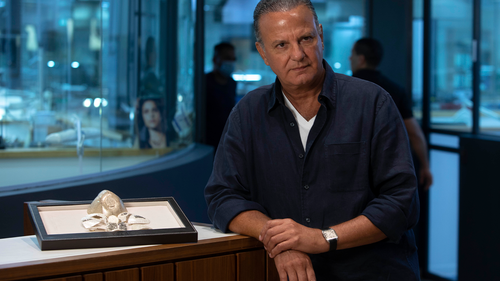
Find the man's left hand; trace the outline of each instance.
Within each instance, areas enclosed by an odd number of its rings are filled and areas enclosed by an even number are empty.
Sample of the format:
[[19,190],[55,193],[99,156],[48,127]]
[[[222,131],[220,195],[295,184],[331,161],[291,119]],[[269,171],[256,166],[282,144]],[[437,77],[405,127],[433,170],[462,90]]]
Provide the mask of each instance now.
[[306,253],[314,254],[326,252],[329,250],[329,244],[324,238],[320,229],[310,228],[302,225],[290,219],[277,219],[268,221],[263,227],[259,236],[259,240],[263,243],[266,250],[271,258],[273,258],[282,252],[293,249]]
[[433,177],[431,172],[429,168],[423,168],[420,170],[419,179],[419,183],[423,188],[426,191],[430,189],[430,187],[433,183]]

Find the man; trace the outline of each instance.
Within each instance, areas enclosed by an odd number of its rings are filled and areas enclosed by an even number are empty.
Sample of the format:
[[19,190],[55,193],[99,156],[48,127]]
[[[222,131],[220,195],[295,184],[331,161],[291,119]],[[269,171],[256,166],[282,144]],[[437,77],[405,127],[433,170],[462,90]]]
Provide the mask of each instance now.
[[386,77],[377,69],[383,57],[383,48],[378,40],[371,38],[362,38],[355,43],[352,49],[350,59],[351,69],[353,73],[353,77],[355,77],[370,81],[384,88],[392,97],[402,117],[407,130],[411,146],[420,164],[419,174],[419,183],[424,190],[428,190],[433,183],[433,179],[428,159],[427,146],[424,135],[417,121],[413,116],[411,107],[407,99],[404,89]]
[[262,0],[254,11],[254,27],[257,40],[256,47],[264,61],[278,77],[274,84],[259,88],[247,94],[233,109],[226,125],[214,163],[214,169],[205,190],[209,217],[217,228],[251,236],[261,240],[270,257],[274,259],[281,280],[378,280],[418,280],[418,263],[412,228],[418,218],[418,197],[416,193],[416,181],[404,125],[390,96],[377,85],[333,72],[323,57],[323,31],[310,0]]
[[216,150],[227,119],[235,103],[237,83],[232,79],[231,75],[234,70],[235,60],[235,49],[233,45],[228,43],[220,43],[214,47],[213,66],[214,70],[206,75],[206,143],[215,147]]

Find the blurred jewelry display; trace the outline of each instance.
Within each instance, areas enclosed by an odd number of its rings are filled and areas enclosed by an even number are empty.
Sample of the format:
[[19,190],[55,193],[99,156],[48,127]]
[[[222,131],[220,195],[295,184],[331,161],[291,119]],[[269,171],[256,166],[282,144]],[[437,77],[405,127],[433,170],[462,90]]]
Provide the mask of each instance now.
[[117,195],[112,192],[107,190],[102,190],[89,206],[87,210],[88,215],[82,218],[81,220],[83,227],[92,231],[105,231],[109,232],[114,231],[140,230],[147,229],[152,229],[147,224],[151,223],[148,219],[142,216],[128,213],[127,210],[122,201]]

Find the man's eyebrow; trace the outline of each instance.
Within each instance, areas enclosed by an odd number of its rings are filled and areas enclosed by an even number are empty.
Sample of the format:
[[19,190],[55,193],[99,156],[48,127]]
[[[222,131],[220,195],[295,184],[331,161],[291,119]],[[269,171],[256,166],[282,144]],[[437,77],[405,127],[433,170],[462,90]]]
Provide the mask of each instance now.
[[284,40],[276,40],[271,43],[273,47],[274,46],[275,46],[282,43],[286,43],[288,41]]
[[300,37],[301,39],[305,37],[314,37],[318,34],[314,31],[312,30],[307,32],[306,32],[302,35]]

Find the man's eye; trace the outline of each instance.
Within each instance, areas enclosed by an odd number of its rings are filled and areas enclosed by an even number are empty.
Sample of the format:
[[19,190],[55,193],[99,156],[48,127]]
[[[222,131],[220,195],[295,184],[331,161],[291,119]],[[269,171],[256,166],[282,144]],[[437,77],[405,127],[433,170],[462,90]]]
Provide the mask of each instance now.
[[282,48],[286,45],[283,43],[279,43],[281,44],[277,44],[276,47],[277,48]]
[[312,39],[312,37],[310,36],[306,37],[305,38],[304,36],[303,41],[311,41]]

